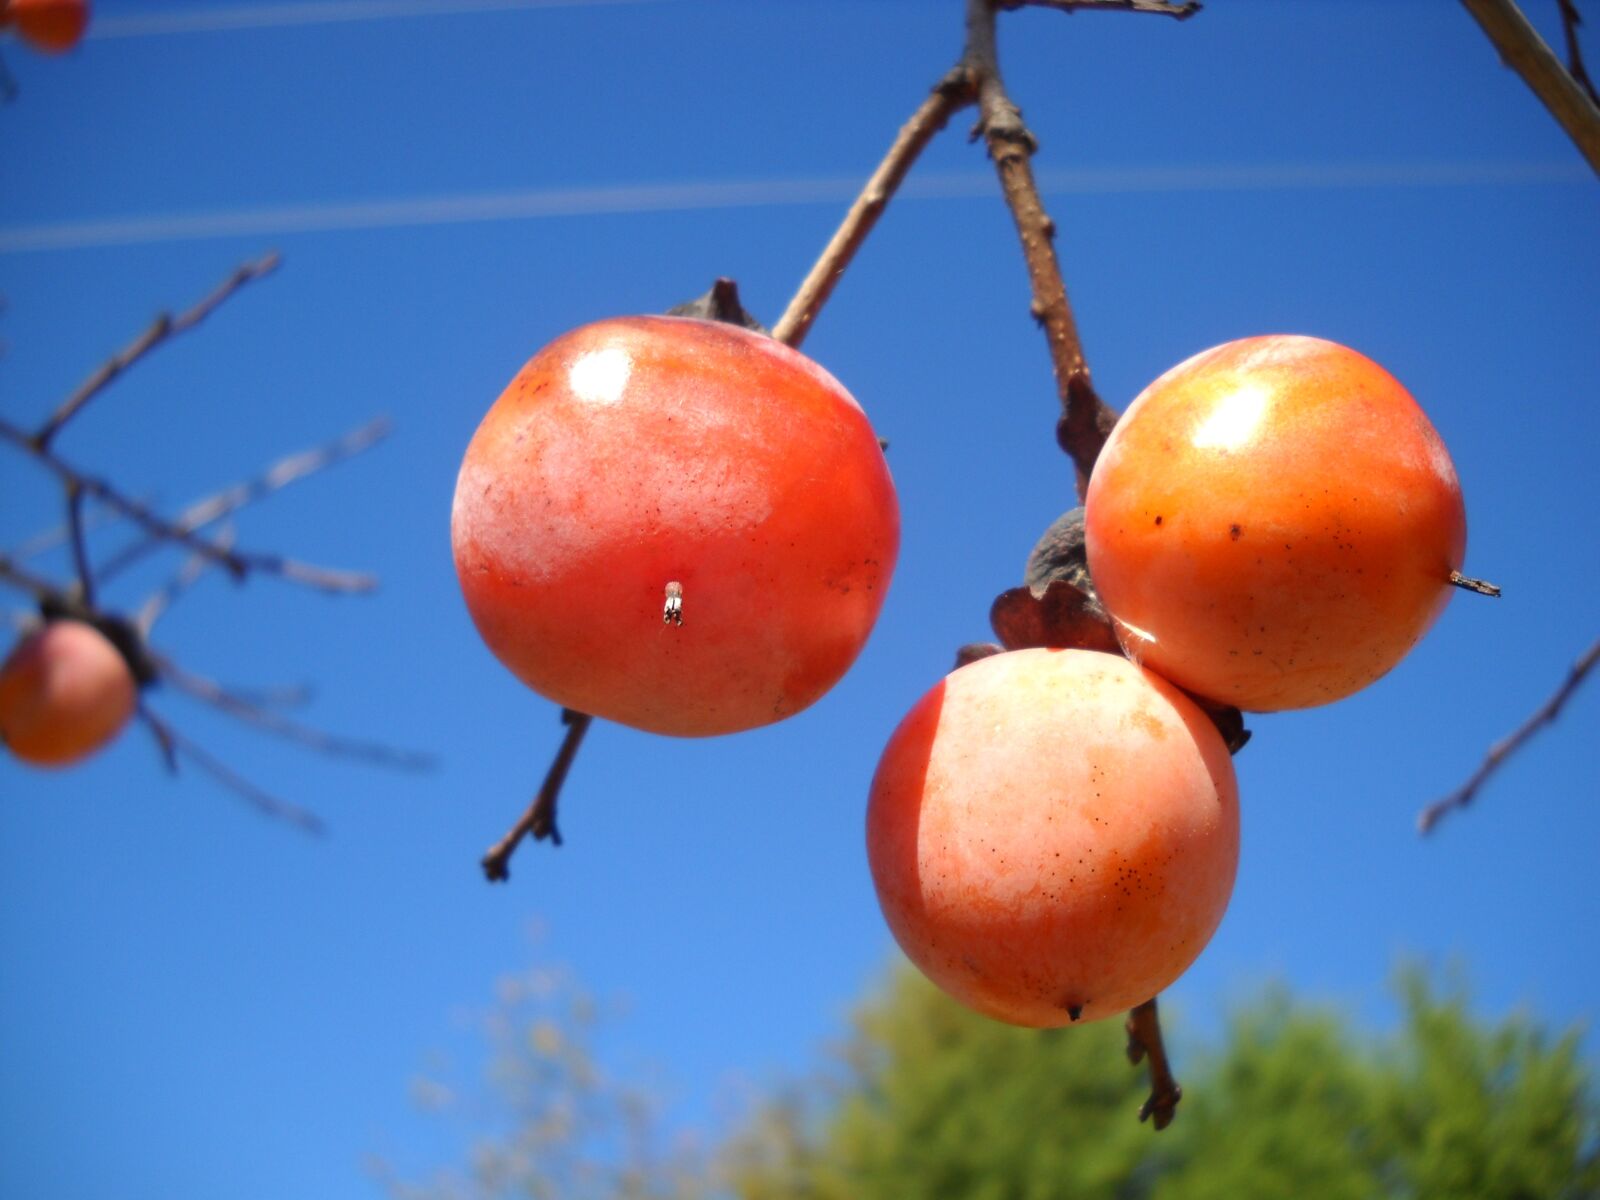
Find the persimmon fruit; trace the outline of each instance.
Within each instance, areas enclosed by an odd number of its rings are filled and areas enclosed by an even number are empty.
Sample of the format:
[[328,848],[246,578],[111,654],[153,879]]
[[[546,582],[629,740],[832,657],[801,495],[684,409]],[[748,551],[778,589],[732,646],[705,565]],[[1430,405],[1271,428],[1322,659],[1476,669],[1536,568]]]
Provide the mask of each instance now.
[[1086,549],[1093,581],[1129,656],[1198,695],[1248,710],[1269,711],[1325,704],[1351,694],[1389,672],[1424,634],[1446,605],[1465,551],[1465,512],[1456,470],[1438,434],[1407,390],[1377,363],[1342,345],[1308,336],[1275,335],[1237,340],[1198,354],[1163,374],[1136,399],[1115,427],[1093,470],[1086,498]]
[[1180,975],[1201,951],[1222,919],[1236,874],[1239,836],[1237,786],[1229,753],[1208,717],[1175,686],[1118,655],[1084,650],[1026,649],[988,656],[952,672],[917,703],[892,735],[873,780],[867,822],[868,852],[880,903],[892,933],[910,959],[941,988],[977,1011],[1021,1026],[1048,1027],[1108,1017],[1151,999]]
[[89,6],[86,0],[0,0],[0,25],[14,25],[19,36],[34,48],[47,53],[62,53],[72,49],[81,39],[89,22]]
[[898,550],[899,508],[882,450],[862,409],[833,377],[808,358],[765,335],[725,323],[680,317],[639,316],[605,320],[564,334],[528,361],[485,416],[465,453],[453,502],[452,539],[457,572],[469,612],[487,646],[522,682],[563,706],[653,732],[687,736],[721,734],[768,724],[805,708],[830,688],[858,656],[880,610]]
[[85,622],[64,619],[51,621],[21,639],[0,668],[0,740],[20,760],[38,766],[56,767],[74,764],[109,743],[127,723],[137,707],[138,688],[128,663],[104,634]]

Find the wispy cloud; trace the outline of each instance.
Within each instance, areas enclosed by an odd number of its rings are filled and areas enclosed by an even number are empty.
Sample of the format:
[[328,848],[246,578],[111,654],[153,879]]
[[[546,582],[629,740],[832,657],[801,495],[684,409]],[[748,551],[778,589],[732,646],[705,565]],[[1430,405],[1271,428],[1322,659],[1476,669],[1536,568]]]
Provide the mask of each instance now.
[[96,16],[87,36],[100,39],[230,31],[520,10],[629,5],[670,2],[666,0],[302,0],[285,3],[259,3],[212,7],[177,8],[146,13]]
[[[64,250],[233,237],[260,237],[499,221],[849,202],[861,184],[859,176],[717,181],[537,189],[344,203],[328,203],[79,220],[0,227],[0,254]],[[1047,194],[1115,194],[1581,184],[1591,179],[1581,163],[1536,163],[1287,164],[1252,166],[1161,166],[1039,171],[1037,179]],[[996,186],[992,172],[972,171],[923,174],[909,179],[899,194],[906,201],[989,196]]]

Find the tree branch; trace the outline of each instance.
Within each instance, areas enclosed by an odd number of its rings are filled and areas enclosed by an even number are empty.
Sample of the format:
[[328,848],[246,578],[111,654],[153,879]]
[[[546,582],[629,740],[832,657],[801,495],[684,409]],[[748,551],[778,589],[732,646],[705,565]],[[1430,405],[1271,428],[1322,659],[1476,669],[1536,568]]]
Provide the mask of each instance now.
[[227,548],[163,518],[144,505],[125,496],[106,481],[85,474],[44,447],[37,446],[29,434],[0,417],[0,439],[18,445],[70,487],[74,486],[116,509],[153,536],[188,547],[227,569],[238,579],[255,569],[331,593],[367,592],[376,587],[376,580],[368,574],[328,569],[271,554],[241,552]]
[[520,842],[530,833],[537,840],[549,839],[558,847],[563,842],[555,819],[560,790],[583,738],[593,720],[590,715],[563,708],[560,718],[568,729],[559,750],[533,802],[503,838],[486,853],[480,862],[489,882],[509,880],[509,861]]
[[1517,729],[1493,746],[1478,769],[1459,789],[1431,804],[1420,813],[1417,821],[1419,833],[1427,835],[1446,814],[1470,804],[1480,789],[1502,764],[1541,728],[1554,722],[1569,699],[1600,659],[1600,640],[1596,640],[1573,664],[1566,678],[1545,703]]
[[1116,421],[1116,414],[1096,394],[1054,248],[1055,225],[1044,209],[1030,165],[1036,143],[1006,91],[999,71],[992,0],[968,0],[967,24],[968,36],[962,64],[977,77],[980,120],[973,134],[984,138],[1017,229],[1032,289],[1031,312],[1045,332],[1062,410],[1057,426],[1057,440],[1076,465],[1081,496],[1099,452]]
[[[170,524],[184,534],[192,534],[249,504],[254,503],[293,483],[345,460],[373,446],[388,435],[392,427],[388,417],[379,417],[329,443],[290,455],[273,464],[257,477],[235,484],[191,504],[179,512]],[[172,539],[153,534],[122,549],[103,564],[98,573],[102,581],[115,575],[146,554]]]
[[1503,62],[1517,72],[1564,129],[1596,173],[1600,175],[1600,107],[1564,67],[1512,0],[1461,0],[1469,12],[1474,17],[1500,53]]
[[958,67],[939,82],[904,126],[846,214],[843,221],[772,330],[772,337],[798,349],[824,304],[923,149],[946,124],[952,114],[975,100],[969,76]]
[[1002,10],[1015,10],[1027,7],[1047,8],[1070,13],[1077,11],[1120,11],[1167,16],[1182,21],[1198,13],[1203,7],[1199,0],[1186,0],[1182,2],[1170,2],[1166,0],[997,0],[996,7]]
[[146,331],[95,371],[40,427],[29,439],[36,449],[46,450],[59,431],[95,397],[126,370],[163,342],[196,326],[245,285],[272,272],[281,262],[280,256],[274,251],[258,260],[241,265],[209,295],[175,318],[165,313],[161,314]]
[[1139,1110],[1139,1121],[1151,1120],[1156,1131],[1164,1130],[1174,1118],[1177,1105],[1182,1097],[1182,1089],[1173,1076],[1165,1048],[1159,1018],[1157,999],[1153,998],[1130,1011],[1125,1026],[1128,1040],[1126,1052],[1130,1062],[1136,1065],[1148,1057],[1151,1093]]

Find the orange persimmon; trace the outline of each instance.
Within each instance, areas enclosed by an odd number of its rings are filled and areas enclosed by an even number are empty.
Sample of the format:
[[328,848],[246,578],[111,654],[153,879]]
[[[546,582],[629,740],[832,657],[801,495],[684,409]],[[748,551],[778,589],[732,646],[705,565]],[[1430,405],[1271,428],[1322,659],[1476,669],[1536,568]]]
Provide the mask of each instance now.
[[775,722],[808,706],[836,682],[860,652],[881,607],[898,549],[898,507],[883,453],[861,408],[832,376],[803,355],[764,335],[724,323],[678,317],[641,316],[600,321],[561,336],[528,362],[483,419],[465,454],[455,493],[451,535],[460,585],[478,631],[492,652],[529,687],[567,707],[661,734],[718,735]]
[[0,4],[0,25],[14,24],[20,37],[34,48],[47,53],[62,53],[72,48],[81,40],[89,20],[89,6],[86,0],[3,0]]
[[1201,353],[1166,372],[1141,394],[1117,424],[1093,471],[1086,499],[1087,556],[1095,585],[1129,656],[1197,694],[1247,710],[1268,711],[1324,704],[1351,694],[1388,672],[1424,634],[1445,606],[1465,550],[1465,510],[1455,468],[1438,434],[1405,388],[1375,362],[1344,346],[1311,337],[1280,335],[1242,339]]
[[1172,684],[1116,655],[1084,650],[1027,649],[987,657],[954,671],[919,701],[892,735],[873,780],[867,823],[868,853],[880,903],[891,930],[908,957],[939,986],[973,1009],[1010,1023],[1043,1028],[1111,1016],[1151,999],[1181,974],[1202,950],[1222,919],[1235,879],[1239,839],[1237,786],[1229,753],[1208,717]]
[[138,689],[127,662],[110,641],[94,627],[78,620],[54,620],[21,639],[0,668],[0,741],[21,760],[37,766],[64,766],[77,762],[110,742],[129,720],[137,705]]

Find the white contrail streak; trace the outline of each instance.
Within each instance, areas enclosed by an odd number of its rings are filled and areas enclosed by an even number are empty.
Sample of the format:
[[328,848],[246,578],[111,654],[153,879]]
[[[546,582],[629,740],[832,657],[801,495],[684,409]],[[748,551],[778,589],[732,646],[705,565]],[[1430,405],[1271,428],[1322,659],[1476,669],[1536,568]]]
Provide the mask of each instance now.
[[[549,218],[849,202],[860,188],[860,178],[839,176],[760,181],[715,181],[578,188],[568,187],[363,202],[314,204],[0,226],[0,254],[136,245],[226,237],[253,237]],[[1040,170],[1036,179],[1046,194],[1119,194],[1577,184],[1592,178],[1579,162],[1510,164],[1450,163],[1150,167]],[[992,172],[928,173],[908,180],[898,195],[906,200],[978,197],[994,194],[997,186]]]
[[521,10],[662,3],[668,0],[302,0],[271,4],[258,3],[206,8],[177,9],[139,14],[96,16],[86,36],[99,39],[229,31]]

